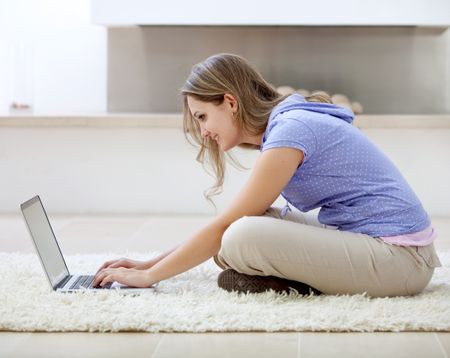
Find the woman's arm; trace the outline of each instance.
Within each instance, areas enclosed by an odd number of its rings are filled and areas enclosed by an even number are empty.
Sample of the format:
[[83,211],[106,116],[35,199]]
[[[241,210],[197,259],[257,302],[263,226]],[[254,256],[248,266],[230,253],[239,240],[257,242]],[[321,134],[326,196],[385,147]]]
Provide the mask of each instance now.
[[125,258],[116,259],[105,262],[98,270],[97,273],[104,269],[109,268],[128,268],[132,269],[145,270],[149,269],[157,263],[177,249],[180,245],[179,243],[178,245],[165,252],[154,258],[146,261],[141,261]]
[[262,215],[276,199],[287,184],[303,160],[303,151],[291,148],[275,148],[263,152],[257,161],[248,181],[225,212],[213,220],[197,233],[152,267],[147,270],[119,269],[104,269],[97,276],[94,282],[103,285],[114,280],[127,285],[138,287],[148,287],[162,280],[169,278],[186,271],[202,263],[219,252],[223,235],[226,229],[235,221],[244,216],[251,216]]
[[190,239],[181,245],[169,255],[164,258],[148,270],[149,279],[153,284],[186,271],[202,263],[219,252],[221,244],[221,238],[227,227],[219,218],[213,220],[199,231]]
[[183,244],[177,244],[176,246],[172,247],[172,248],[156,257],[145,262],[139,269],[148,269],[152,267],[169,255],[181,246]]

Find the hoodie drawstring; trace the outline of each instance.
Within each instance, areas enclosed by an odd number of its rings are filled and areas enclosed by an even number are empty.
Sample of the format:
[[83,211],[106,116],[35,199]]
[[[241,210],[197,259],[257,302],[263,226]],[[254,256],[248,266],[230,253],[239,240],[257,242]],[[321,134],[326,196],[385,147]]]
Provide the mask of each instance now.
[[292,210],[289,205],[288,201],[286,201],[286,205],[282,208],[281,213],[281,218],[284,219],[285,217],[288,213],[288,212],[292,211]]

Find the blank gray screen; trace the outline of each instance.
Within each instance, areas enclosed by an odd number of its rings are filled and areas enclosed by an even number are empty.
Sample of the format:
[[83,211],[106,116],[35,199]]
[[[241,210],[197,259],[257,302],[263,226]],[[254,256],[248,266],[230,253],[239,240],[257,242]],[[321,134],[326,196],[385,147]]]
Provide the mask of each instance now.
[[31,235],[35,243],[39,255],[53,287],[64,277],[69,274],[53,233],[49,222],[39,198],[33,198],[21,208],[28,226]]

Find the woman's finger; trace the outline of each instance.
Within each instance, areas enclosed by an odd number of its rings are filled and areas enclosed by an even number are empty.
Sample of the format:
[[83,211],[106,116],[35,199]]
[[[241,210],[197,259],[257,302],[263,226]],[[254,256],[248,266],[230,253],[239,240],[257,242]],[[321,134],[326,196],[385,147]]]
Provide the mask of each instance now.
[[111,260],[106,262],[98,269],[97,273],[104,269],[111,267],[109,266],[111,265],[120,260]]
[[108,265],[104,268],[108,268],[112,266],[110,265],[113,265],[119,262],[122,262],[123,260],[123,258],[120,259],[112,260],[111,260],[106,263]]
[[95,276],[93,284],[94,287],[98,286],[98,285],[104,278],[108,273],[107,269],[104,269],[95,275]]
[[123,259],[119,260],[117,260],[108,267],[109,268],[116,268],[123,267],[128,268],[127,263],[127,261]]
[[102,287],[108,283],[110,282],[114,282],[115,281],[114,276],[114,274],[109,274],[111,275],[108,275],[101,281],[100,286]]
[[111,260],[104,263],[100,269],[99,270],[107,268],[114,268],[123,266],[127,261],[127,259],[125,258],[121,258],[119,259]]

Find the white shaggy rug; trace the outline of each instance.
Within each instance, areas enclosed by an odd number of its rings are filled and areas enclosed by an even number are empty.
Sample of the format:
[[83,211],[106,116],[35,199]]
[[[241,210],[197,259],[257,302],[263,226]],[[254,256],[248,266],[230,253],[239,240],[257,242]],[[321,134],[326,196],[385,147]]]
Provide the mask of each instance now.
[[[36,254],[0,253],[0,330],[25,331],[86,331],[97,332],[138,331],[157,332],[296,331],[450,331],[450,252],[439,254],[443,267],[437,269],[431,282],[423,293],[414,297],[380,298],[370,298],[364,295],[344,296],[302,296],[293,292],[281,295],[273,292],[246,295],[226,292],[217,287],[216,278],[220,269],[210,260],[194,269],[171,279],[160,282],[157,290],[136,296],[124,295],[117,292],[83,292],[72,294],[62,294],[51,291]],[[115,257],[149,258],[157,254],[122,253],[118,255],[80,255],[67,257],[67,263],[71,272],[92,273],[106,260]]]

